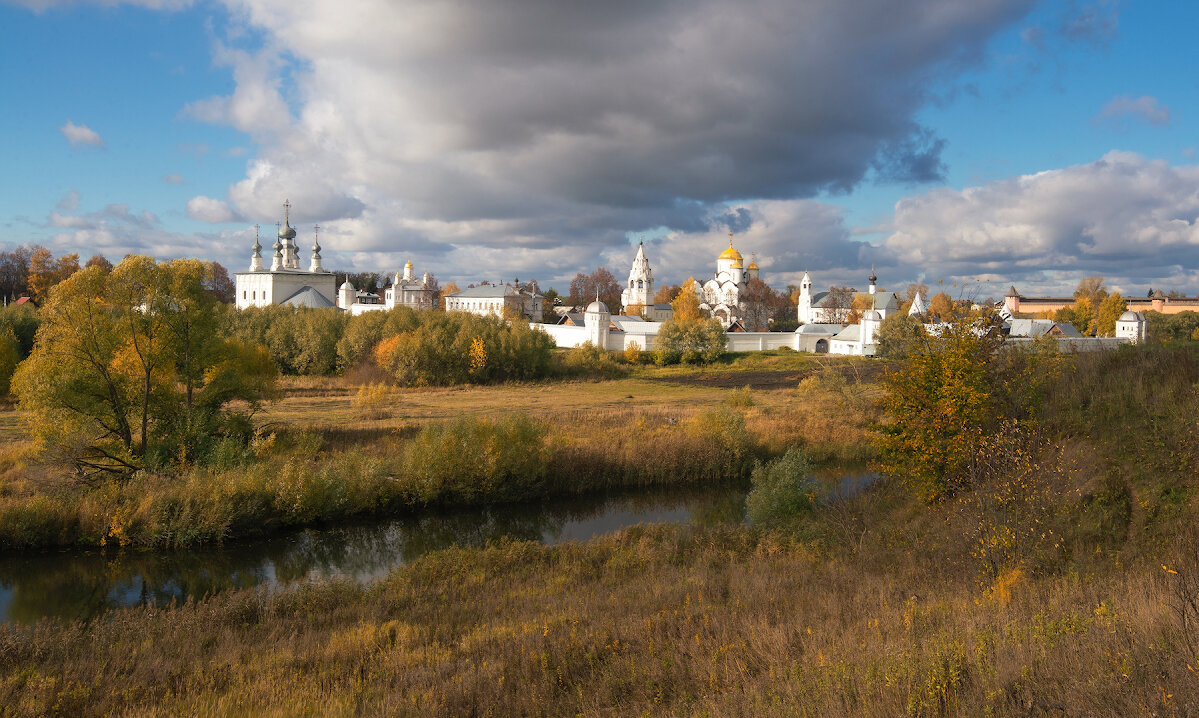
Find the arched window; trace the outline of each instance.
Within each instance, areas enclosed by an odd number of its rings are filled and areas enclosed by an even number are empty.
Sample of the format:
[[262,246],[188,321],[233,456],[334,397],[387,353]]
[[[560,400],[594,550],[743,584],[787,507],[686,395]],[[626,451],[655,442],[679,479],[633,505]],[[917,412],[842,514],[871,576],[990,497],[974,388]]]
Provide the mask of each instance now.
[[638,289],[642,289],[644,288],[644,284],[643,280],[637,280],[637,287]]
[[633,288],[634,286],[634,282],[631,278],[629,281],[629,288]]
[[257,294],[255,290],[253,293],[252,291],[252,299],[256,300],[257,296],[255,295]]

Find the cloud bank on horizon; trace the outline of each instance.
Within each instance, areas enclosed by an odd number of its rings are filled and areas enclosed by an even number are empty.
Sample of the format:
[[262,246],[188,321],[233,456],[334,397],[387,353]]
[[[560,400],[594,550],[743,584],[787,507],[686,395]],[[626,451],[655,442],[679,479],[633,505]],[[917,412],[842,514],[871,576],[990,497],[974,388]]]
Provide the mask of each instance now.
[[[1150,283],[1199,291],[1198,170],[1131,152],[1110,152],[1088,163],[947,188],[947,141],[925,118],[927,108],[964,88],[960,78],[986,64],[986,48],[996,34],[1019,24],[1039,4],[1033,0],[932,0],[688,1],[581,3],[469,0],[452,3],[363,0],[350,11],[332,0],[224,0],[229,25],[214,29],[213,61],[233,77],[231,93],[195,98],[181,109],[180,118],[236,129],[255,145],[243,175],[216,192],[197,188],[179,214],[213,225],[214,255],[240,268],[253,232],[230,224],[273,220],[284,197],[291,199],[295,223],[321,222],[323,243],[342,264],[375,269],[410,257],[440,277],[470,280],[536,276],[545,286],[602,264],[621,274],[632,256],[627,237],[647,234],[655,270],[671,282],[708,273],[731,228],[744,252],[756,251],[767,279],[779,287],[811,270],[821,283],[859,282],[872,263],[897,283],[918,280],[1015,282],[1030,289],[1058,289],[1092,273],[1106,274],[1116,285]],[[50,215],[60,246],[100,237],[100,246],[153,247],[186,245],[154,215],[140,219],[127,211]],[[910,188],[874,240],[865,241],[837,200],[872,182]],[[1057,31],[1070,39],[1103,45],[1113,40],[1119,24],[1113,3],[1067,3]],[[1092,109],[1093,122],[1117,127],[1132,121],[1167,127],[1172,110],[1156,96],[1113,90],[1106,105]],[[73,146],[105,146],[98,133],[69,121],[61,130]],[[1047,28],[1037,25],[1019,31],[1028,46],[1045,48]],[[146,8],[171,11],[187,3],[149,1]],[[55,3],[31,0],[23,4],[41,12]]]

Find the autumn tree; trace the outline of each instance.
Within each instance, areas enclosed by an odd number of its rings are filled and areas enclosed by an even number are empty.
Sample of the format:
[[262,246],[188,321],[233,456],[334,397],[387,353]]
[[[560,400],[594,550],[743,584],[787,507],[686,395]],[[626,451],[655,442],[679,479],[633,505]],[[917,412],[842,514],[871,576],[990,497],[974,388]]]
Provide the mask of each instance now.
[[1068,364],[1051,344],[1036,344],[1031,352],[1015,349],[1000,351],[1003,340],[998,319],[990,312],[968,312],[955,317],[936,334],[912,346],[903,361],[883,374],[882,385],[885,393],[880,405],[887,419],[879,428],[878,443],[883,471],[904,481],[923,499],[933,504],[970,487],[970,469],[979,452],[1006,421],[1021,425],[1035,420],[1048,385]]
[[769,330],[770,321],[779,302],[779,295],[764,282],[757,278],[751,278],[738,296],[741,311],[740,315],[747,331],[761,332]]
[[90,267],[97,266],[106,271],[110,271],[113,267],[112,263],[102,255],[98,254],[93,254],[84,265],[85,268]]
[[824,311],[825,321],[829,323],[842,324],[848,323],[852,310],[853,301],[855,292],[852,288],[844,286],[831,286],[822,304]]
[[11,300],[28,294],[28,278],[30,257],[39,247],[20,246],[10,251],[0,252],[0,298]]
[[921,283],[909,283],[905,289],[902,295],[903,300],[910,304],[915,298],[918,295],[927,300],[929,297],[929,285]]
[[655,294],[653,300],[655,304],[667,304],[672,303],[675,298],[681,290],[681,285],[666,285],[659,288]]
[[697,292],[697,282],[693,279],[688,279],[682,286],[671,303],[673,313],[672,318],[676,321],[696,321],[706,317],[701,307]]
[[1108,337],[1115,336],[1116,323],[1119,318],[1127,309],[1128,302],[1117,292],[1109,295],[1101,301],[1096,312],[1095,325],[1095,335]]
[[874,297],[867,293],[858,293],[854,295],[851,304],[850,311],[846,319],[846,323],[851,324],[855,324],[860,323],[862,316],[868,311],[874,308]]
[[227,269],[217,262],[212,262],[208,268],[203,284],[205,290],[218,302],[226,304],[233,304],[235,300],[235,286],[228,273]]
[[1093,307],[1097,307],[1108,295],[1108,291],[1104,284],[1104,278],[1099,276],[1095,276],[1081,279],[1073,295],[1076,300],[1087,300]]
[[656,339],[655,362],[661,364],[673,363],[681,360],[687,363],[713,362],[725,353],[727,344],[727,334],[718,319],[708,318],[700,307],[695,279],[688,279],[682,286],[672,303],[673,317],[661,325]]
[[104,473],[125,475],[146,465],[151,452],[162,461],[194,458],[213,442],[225,437],[247,440],[250,427],[243,414],[228,409],[234,400],[253,411],[272,391],[276,373],[265,350],[220,338],[211,311],[214,303],[201,286],[207,267],[194,259],[160,264],[147,257],[129,256],[108,273],[96,265],[72,274],[48,293],[34,347],[13,378],[13,390],[28,418],[32,437],[48,452],[70,461],[85,475]]
[[613,311],[620,307],[622,289],[615,276],[608,270],[601,266],[588,275],[579,272],[570,284],[569,303],[574,306],[584,306],[594,300],[598,292],[599,299]]
[[942,322],[948,322],[953,321],[958,313],[957,306],[951,296],[945,292],[939,292],[930,299],[927,306],[929,315]]
[[28,279],[28,286],[31,298],[40,303],[46,299],[50,289],[76,272],[80,269],[77,253],[71,253],[55,259],[50,250],[40,246],[30,256]]

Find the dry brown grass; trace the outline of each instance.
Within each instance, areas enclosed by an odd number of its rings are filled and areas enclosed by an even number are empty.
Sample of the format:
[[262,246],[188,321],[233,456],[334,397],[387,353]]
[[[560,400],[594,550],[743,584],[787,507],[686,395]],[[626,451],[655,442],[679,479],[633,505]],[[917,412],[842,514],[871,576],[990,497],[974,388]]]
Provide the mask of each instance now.
[[0,701],[12,714],[241,715],[630,715],[1075,715],[1079,716],[1188,715],[1199,709],[1199,684],[1187,667],[1168,574],[1151,565],[1082,576],[1005,576],[993,586],[977,586],[920,561],[880,561],[877,551],[833,557],[745,529],[701,530],[664,526],[632,529],[587,543],[547,547],[518,541],[480,550],[453,549],[429,555],[372,589],[325,581],[275,595],[263,591],[230,593],[177,609],[127,609],[88,624],[0,628]]

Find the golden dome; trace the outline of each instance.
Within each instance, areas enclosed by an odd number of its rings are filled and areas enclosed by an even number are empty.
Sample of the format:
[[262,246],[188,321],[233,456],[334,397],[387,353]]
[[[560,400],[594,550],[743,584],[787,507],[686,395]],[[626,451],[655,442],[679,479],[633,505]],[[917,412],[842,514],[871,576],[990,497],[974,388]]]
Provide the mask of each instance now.
[[740,260],[736,261],[731,266],[732,269],[742,269],[744,268]]
[[725,259],[733,259],[740,263],[744,257],[731,245],[723,252],[719,255],[718,259],[722,260]]
[[758,264],[757,266],[756,262],[751,262],[751,263],[748,267],[748,269],[755,270],[759,269]]

